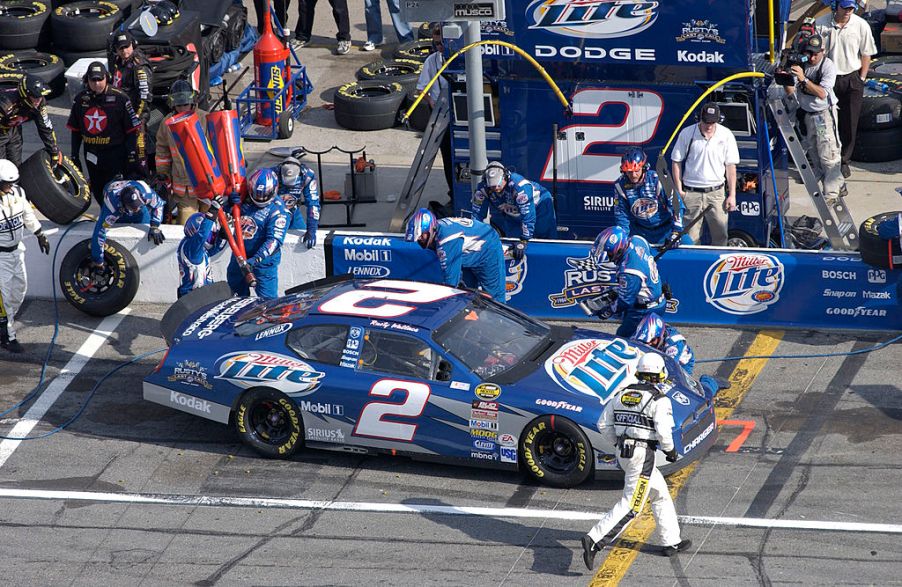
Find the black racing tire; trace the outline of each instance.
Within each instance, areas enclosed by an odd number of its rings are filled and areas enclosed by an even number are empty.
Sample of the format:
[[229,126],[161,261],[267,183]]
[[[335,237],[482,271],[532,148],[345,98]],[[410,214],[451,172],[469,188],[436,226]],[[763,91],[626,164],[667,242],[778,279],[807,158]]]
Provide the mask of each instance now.
[[415,93],[418,79],[423,66],[422,62],[410,59],[391,59],[389,60],[377,60],[360,68],[356,74],[356,78],[361,81],[373,80],[399,83],[407,94],[411,96]]
[[279,116],[278,123],[278,139],[287,139],[291,137],[293,133],[295,125],[295,122],[293,117],[291,108],[289,107],[282,112]]
[[851,159],[860,162],[884,162],[902,159],[902,126],[872,131],[858,132]]
[[92,201],[89,185],[87,180],[71,159],[64,157],[62,166],[58,169],[53,167],[49,153],[41,148],[23,162],[20,168],[20,185],[25,191],[27,197],[43,215],[53,222],[60,225],[70,224],[88,209]]
[[225,51],[230,52],[240,47],[241,42],[247,22],[247,9],[240,5],[233,4],[227,11],[223,19],[224,41]]
[[733,229],[735,230],[729,230],[728,237],[727,246],[731,248],[741,248],[758,247],[759,245],[751,235],[743,231]]
[[108,39],[113,29],[122,16],[122,12],[117,5],[105,0],[88,0],[69,3],[56,8],[50,16],[53,45],[71,51],[85,51],[106,50]]
[[[408,121],[410,128],[421,132],[425,131],[433,111],[424,97],[410,115]],[[406,111],[413,102],[406,99],[403,107]]]
[[433,52],[431,39],[428,40],[417,40],[404,43],[399,46],[395,51],[393,55],[394,59],[406,59],[424,62],[428,56]]
[[80,51],[71,51],[54,46],[53,51],[63,62],[66,68],[68,68],[80,59],[87,58],[95,59],[108,58],[108,54],[106,50]]
[[898,80],[902,83],[902,55],[886,55],[878,57],[872,59],[869,69],[867,77],[876,79],[885,78]]
[[31,49],[37,47],[45,24],[48,20],[50,12],[47,2],[31,0],[1,0],[0,5],[0,49]]
[[543,415],[534,420],[523,429],[520,439],[520,457],[522,465],[528,474],[540,483],[555,487],[570,488],[585,482],[594,472],[594,460],[591,444],[582,429],[569,419],[559,416]]
[[207,64],[212,65],[218,63],[221,59],[225,51],[226,43],[225,34],[222,28],[217,27],[213,27],[207,29],[204,33],[202,42],[204,55],[207,59]]
[[859,229],[859,250],[863,262],[883,268],[899,268],[899,260],[902,256],[902,246],[898,237],[891,239],[886,239],[879,236],[877,229],[883,222],[893,219],[900,212],[887,212],[868,218],[862,223]]
[[866,88],[862,102],[858,125],[858,132],[865,131],[873,131],[896,127],[902,125],[902,104],[899,99],[893,95],[880,95]]
[[431,41],[432,35],[432,29],[435,23],[433,22],[424,22],[420,24],[417,30],[417,36],[418,40],[427,40]]
[[49,98],[57,97],[65,91],[66,84],[64,63],[58,56],[48,53],[33,51],[23,51],[0,56],[0,71],[7,71],[31,74],[41,79],[46,84],[50,91]]
[[334,110],[336,121],[340,126],[352,130],[364,131],[385,129],[393,127],[397,119],[398,111],[405,95],[404,90],[400,84],[382,81],[362,81],[345,84],[336,90],[334,98]]
[[243,394],[238,403],[234,417],[235,429],[242,442],[263,456],[269,458],[287,458],[294,454],[302,445],[304,439],[302,425],[301,412],[291,399],[279,391],[269,388],[252,388]]
[[73,306],[85,313],[94,316],[106,316],[114,314],[128,306],[136,295],[140,281],[140,274],[138,266],[130,252],[120,244],[110,239],[106,240],[104,247],[104,257],[105,269],[102,279],[95,283],[91,277],[91,239],[86,239],[74,245],[64,257],[59,269],[59,283],[64,296]]

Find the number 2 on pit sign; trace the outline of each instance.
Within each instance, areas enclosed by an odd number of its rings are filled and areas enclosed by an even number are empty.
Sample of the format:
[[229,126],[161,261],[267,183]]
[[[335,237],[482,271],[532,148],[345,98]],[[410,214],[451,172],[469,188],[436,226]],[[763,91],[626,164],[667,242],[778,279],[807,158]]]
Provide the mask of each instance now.
[[[572,100],[573,117],[578,123],[565,126],[558,130],[567,138],[560,140],[555,140],[550,149],[541,177],[542,181],[553,181],[553,148],[558,147],[558,167],[557,182],[612,183],[620,176],[620,154],[592,154],[588,152],[594,145],[604,144],[621,149],[631,145],[640,146],[652,140],[657,130],[663,110],[663,100],[659,94],[645,90],[611,89],[584,89],[575,93]],[[621,121],[613,124],[590,123],[598,118],[604,108],[615,104],[626,105],[626,114]]]
[[353,434],[357,436],[364,436],[382,439],[412,442],[418,426],[415,424],[385,420],[386,415],[409,418],[418,418],[422,413],[431,393],[429,385],[422,383],[400,380],[384,379],[375,383],[369,392],[370,396],[389,398],[395,391],[407,394],[401,403],[374,401],[365,405],[356,424]]

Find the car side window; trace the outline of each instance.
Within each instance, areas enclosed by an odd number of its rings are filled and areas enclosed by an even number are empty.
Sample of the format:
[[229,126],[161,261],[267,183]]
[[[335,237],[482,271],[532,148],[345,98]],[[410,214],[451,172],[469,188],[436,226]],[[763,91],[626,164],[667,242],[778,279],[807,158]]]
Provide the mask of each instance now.
[[316,361],[331,365],[339,365],[348,335],[349,326],[345,325],[312,325],[295,329],[288,333],[286,341],[288,347],[303,359]]
[[407,335],[376,330],[368,330],[364,337],[363,347],[358,364],[361,370],[382,372],[409,377],[425,379],[435,379],[435,375],[437,359],[436,352],[423,340]]

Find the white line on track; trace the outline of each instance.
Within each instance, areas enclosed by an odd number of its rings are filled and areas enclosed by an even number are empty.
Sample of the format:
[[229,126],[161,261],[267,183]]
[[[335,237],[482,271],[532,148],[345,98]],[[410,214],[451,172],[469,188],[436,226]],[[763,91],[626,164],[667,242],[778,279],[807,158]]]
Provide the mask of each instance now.
[[[398,514],[474,516],[478,517],[551,519],[577,521],[597,520],[601,517],[601,513],[560,510],[457,506],[422,504],[404,504],[318,500],[165,494],[146,494],[0,488],[0,499],[27,499],[85,501],[101,503],[121,503],[137,505],[158,505],[200,507],[234,507],[268,509],[290,509],[340,511]],[[682,524],[706,526],[710,525],[785,529],[792,530],[823,530],[841,532],[850,532],[902,534],[902,525],[894,524],[860,523],[802,520],[782,520],[696,516],[678,516]]]
[[[21,438],[27,437],[32,430],[88,362],[101,347],[115,330],[123,318],[130,313],[130,309],[126,308],[118,313],[105,318],[83,343],[56,377],[51,382],[24,415],[6,436]],[[1,468],[22,442],[22,440],[4,439],[0,444],[0,466]]]

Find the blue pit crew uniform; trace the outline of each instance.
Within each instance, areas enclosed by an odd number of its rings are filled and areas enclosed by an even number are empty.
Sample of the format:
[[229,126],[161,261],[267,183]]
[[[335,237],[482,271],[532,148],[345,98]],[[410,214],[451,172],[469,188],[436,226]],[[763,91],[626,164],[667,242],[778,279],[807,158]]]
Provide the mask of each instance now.
[[[245,250],[248,256],[247,262],[252,267],[257,283],[255,289],[258,297],[264,299],[275,299],[278,294],[278,267],[281,257],[281,247],[284,241],[289,219],[282,200],[277,197],[271,200],[265,207],[259,207],[248,197],[241,206],[241,226],[244,238]],[[237,295],[246,296],[250,295],[249,287],[234,255],[227,268],[227,280],[232,291]]]
[[616,298],[610,309],[611,315],[623,314],[621,325],[615,335],[626,338],[632,336],[641,320],[652,311],[662,315],[666,302],[662,289],[662,282],[648,242],[642,237],[637,235],[629,238],[627,248],[618,266],[617,276],[618,284],[615,288]]
[[484,180],[479,183],[472,199],[472,213],[477,220],[484,221],[489,209],[492,215],[492,220],[501,230],[504,236],[528,241],[533,238],[553,239],[557,238],[557,225],[552,197],[544,187],[515,173],[510,173],[505,183],[503,190],[499,193],[489,188]]
[[453,287],[458,285],[464,275],[468,273],[474,276],[479,286],[495,300],[501,303],[506,303],[505,281],[506,269],[502,244],[496,231],[489,225],[472,219],[451,217],[438,220],[435,242],[435,248],[441,267],[444,283]]
[[[614,184],[615,192],[617,197],[614,210],[616,224],[620,226],[630,235],[639,235],[645,238],[649,243],[659,245],[666,242],[670,234],[682,231],[685,207],[680,199],[680,210],[674,210],[672,200],[664,193],[656,171],[646,170],[639,184],[632,184],[624,173]],[[684,234],[680,239],[681,244],[692,244],[691,238]]]
[[694,354],[685,338],[675,327],[668,325],[666,329],[666,333],[663,350],[666,355],[675,359],[681,366],[686,373],[691,375],[693,371],[695,361]]
[[[312,236],[305,235],[305,242],[312,241],[308,248],[312,248],[315,244],[315,238],[321,211],[321,206],[317,180],[314,171],[300,162],[300,172],[294,185],[286,185],[278,166],[271,169],[280,176],[278,195],[282,200],[289,217],[288,229],[305,230]],[[306,206],[306,223],[304,214],[300,205]]]
[[[177,297],[179,298],[196,289],[213,283],[211,257],[216,255],[224,248],[226,241],[218,231],[216,222],[210,218],[204,217],[200,223],[199,229],[191,236],[185,236],[177,248],[177,259],[180,277],[180,284],[177,290]],[[189,223],[193,221],[190,217]]]
[[[108,183],[103,190],[103,202],[100,215],[95,225],[91,246],[92,260],[97,264],[103,263],[103,250],[106,238],[107,230],[117,223],[136,224],[149,224],[152,229],[159,228],[163,218],[164,202],[146,182],[137,180],[122,180]],[[143,204],[141,210],[136,213],[129,213],[122,204],[119,193],[126,187],[132,187],[138,190]]]

